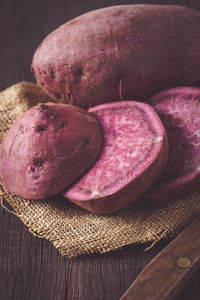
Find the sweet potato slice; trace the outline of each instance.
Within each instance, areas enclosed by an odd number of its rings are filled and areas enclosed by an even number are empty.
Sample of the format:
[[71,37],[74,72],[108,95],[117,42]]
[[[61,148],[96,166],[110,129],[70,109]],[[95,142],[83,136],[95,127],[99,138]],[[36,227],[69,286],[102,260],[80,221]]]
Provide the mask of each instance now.
[[93,167],[74,185],[68,190],[64,191],[64,195],[74,203],[84,208],[93,212],[102,214],[114,212],[134,201],[155,181],[165,166],[168,155],[168,144],[164,128],[159,118],[151,106],[147,104],[133,101],[124,101],[99,105],[91,109],[90,112],[97,116],[102,126],[104,135],[104,143],[102,151],[99,158]]
[[167,133],[169,144],[169,160],[166,168],[161,176],[145,194],[146,197],[162,202],[189,193],[200,181],[200,88],[184,87],[177,87],[179,88],[174,88],[163,91],[153,96],[149,102],[154,108],[160,117],[163,123]]
[[0,174],[4,187],[9,191],[17,195],[22,196],[28,199],[39,199],[47,197],[57,193],[67,186],[71,184],[87,171],[96,160],[100,152],[102,143],[102,130],[98,120],[89,113],[79,108],[64,104],[45,103],[37,105],[23,113],[10,128],[5,137],[1,147],[0,160]]

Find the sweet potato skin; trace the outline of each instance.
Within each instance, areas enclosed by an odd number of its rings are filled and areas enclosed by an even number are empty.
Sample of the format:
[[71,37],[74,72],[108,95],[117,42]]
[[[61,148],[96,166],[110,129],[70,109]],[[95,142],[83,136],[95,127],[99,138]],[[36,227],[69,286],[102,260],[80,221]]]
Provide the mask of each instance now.
[[97,10],[85,14],[66,23],[47,36],[35,52],[32,63],[32,68],[39,83],[60,102],[64,102],[86,108],[94,105],[121,100],[145,100],[159,90],[179,85],[194,85],[200,81],[200,14],[190,9],[179,6],[147,5],[122,5]]
[[59,192],[65,187],[70,185],[89,169],[96,160],[100,152],[102,143],[102,132],[101,127],[97,119],[87,112],[82,109],[70,105],[54,103],[46,103],[44,104],[39,104],[28,110],[19,117],[9,130],[2,143],[0,154],[0,174],[4,187],[10,192],[28,199],[41,199],[50,196]]

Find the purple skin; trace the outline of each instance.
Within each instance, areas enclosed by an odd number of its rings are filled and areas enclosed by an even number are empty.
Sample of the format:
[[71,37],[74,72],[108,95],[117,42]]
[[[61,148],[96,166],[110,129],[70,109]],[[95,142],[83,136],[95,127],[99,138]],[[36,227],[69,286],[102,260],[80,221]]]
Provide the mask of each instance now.
[[99,105],[89,110],[92,113],[97,116],[102,126],[104,135],[104,144],[99,158],[93,167],[79,181],[68,190],[64,191],[65,196],[74,203],[92,212],[104,214],[116,211],[134,201],[156,180],[164,168],[168,158],[168,145],[165,131],[159,118],[150,105],[133,101],[118,102]]
[[99,104],[117,101],[138,99],[143,100],[147,99],[160,90],[180,85],[196,85],[200,80],[200,40],[199,36],[200,28],[200,13],[196,11],[180,6],[150,5],[122,5],[120,6],[108,7],[87,13],[64,24],[47,36],[35,52],[32,63],[32,67],[38,83],[44,87],[58,102],[67,103],[86,108]]
[[163,123],[167,133],[169,145],[169,160],[166,168],[161,176],[145,194],[144,197],[147,198],[162,202],[166,202],[170,199],[173,199],[179,196],[185,195],[188,193],[198,185],[200,180],[200,88],[184,87],[177,87],[160,92],[152,97],[149,102],[154,108],[160,117]]
[[98,120],[89,113],[79,108],[64,104],[45,103],[37,105],[23,113],[10,128],[3,141],[0,154],[0,174],[4,187],[10,192],[28,199],[41,199],[56,194],[66,187],[70,185],[88,170],[95,162],[100,152],[102,144],[102,130]]

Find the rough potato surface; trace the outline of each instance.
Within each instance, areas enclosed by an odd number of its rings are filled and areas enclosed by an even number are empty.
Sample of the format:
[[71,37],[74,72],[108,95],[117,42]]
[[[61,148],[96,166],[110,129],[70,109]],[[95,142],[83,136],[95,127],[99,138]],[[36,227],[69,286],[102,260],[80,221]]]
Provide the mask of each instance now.
[[120,100],[146,100],[157,91],[167,88],[180,85],[196,85],[200,83],[200,13],[181,6],[151,5],[122,5],[100,9],[87,13],[68,22],[61,26],[46,37],[35,52],[32,63],[32,68],[38,81],[57,101],[71,104],[86,108],[99,104]]
[[101,127],[97,119],[89,113],[79,108],[64,104],[44,103],[46,104],[38,104],[21,115],[11,127],[5,137],[1,147],[0,158],[0,174],[4,187],[9,191],[17,195],[30,199],[41,199],[57,193],[67,186],[71,184],[90,168],[97,158],[100,152],[102,143],[102,132]]

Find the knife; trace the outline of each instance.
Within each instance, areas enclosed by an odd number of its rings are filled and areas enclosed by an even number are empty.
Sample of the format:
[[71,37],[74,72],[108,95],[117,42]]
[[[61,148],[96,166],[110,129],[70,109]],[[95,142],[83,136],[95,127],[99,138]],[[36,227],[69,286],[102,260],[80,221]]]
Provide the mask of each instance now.
[[120,299],[121,300],[171,300],[176,298],[185,286],[192,278],[199,269],[200,271],[200,218],[196,219],[180,234],[153,259],[143,270]]

